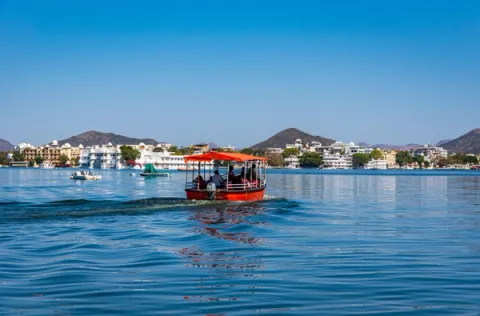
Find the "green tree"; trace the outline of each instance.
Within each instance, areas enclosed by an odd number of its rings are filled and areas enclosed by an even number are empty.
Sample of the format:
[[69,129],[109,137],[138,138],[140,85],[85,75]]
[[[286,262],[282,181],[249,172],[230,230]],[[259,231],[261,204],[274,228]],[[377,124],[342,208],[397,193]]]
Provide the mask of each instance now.
[[352,156],[352,163],[354,168],[364,167],[370,160],[370,156],[369,154],[361,153],[357,153]]
[[299,149],[297,148],[286,148],[283,152],[283,157],[288,158],[286,157],[295,156],[299,155]]
[[16,161],[24,161],[24,157],[23,154],[17,151],[13,153],[13,160]]
[[377,149],[373,150],[370,154],[370,157],[373,159],[379,160],[377,159],[382,159],[384,156],[383,152]]
[[39,165],[43,163],[44,162],[44,158],[42,156],[38,156],[35,158],[35,162]]
[[29,167],[34,167],[35,165],[35,159],[34,161],[33,159],[28,162]]
[[169,147],[168,150],[170,152],[176,152],[178,150],[177,146],[173,145]]
[[5,152],[0,152],[0,165],[8,165],[9,163],[9,159],[7,157],[7,153]]
[[77,166],[79,165],[80,157],[77,157],[73,159],[73,164]]
[[430,162],[428,161],[424,161],[424,168],[429,168],[430,166]]
[[69,157],[67,155],[63,154],[59,156],[59,163],[62,165],[66,164],[69,160]]
[[424,157],[423,155],[417,155],[419,156],[414,156],[413,158],[413,162],[415,162],[419,165],[417,166],[421,166],[425,162]]
[[464,160],[463,158],[464,163],[473,164],[475,165],[479,163],[478,157],[477,156],[469,155],[465,155]]
[[413,158],[408,151],[399,151],[396,155],[396,163],[402,166],[409,164],[413,162]]
[[268,164],[273,167],[282,167],[284,164],[284,159],[282,155],[280,154],[270,153],[265,155],[268,160]]
[[129,146],[124,145],[120,147],[121,153],[122,158],[126,161],[133,161],[139,158],[140,158],[141,154],[137,149],[130,146]]
[[253,155],[254,151],[252,148],[244,148],[239,152],[243,154]]
[[318,153],[314,152],[304,152],[299,158],[299,162],[301,167],[308,168],[319,167],[323,162],[322,156]]

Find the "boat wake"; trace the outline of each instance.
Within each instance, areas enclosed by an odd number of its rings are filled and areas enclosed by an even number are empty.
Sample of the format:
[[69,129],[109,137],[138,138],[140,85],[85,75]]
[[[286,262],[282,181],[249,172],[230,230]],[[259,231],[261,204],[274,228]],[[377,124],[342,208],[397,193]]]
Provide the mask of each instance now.
[[147,215],[162,211],[216,210],[221,209],[229,210],[236,209],[240,211],[244,209],[262,209],[266,207],[274,209],[281,209],[295,207],[299,205],[294,201],[290,201],[286,199],[268,196],[263,201],[248,202],[234,201],[236,202],[222,201],[194,201],[183,198],[171,197],[166,197],[139,199],[126,201],[104,200],[72,199],[52,201],[40,204],[28,203],[17,201],[8,201],[0,203],[0,217],[2,224],[11,221],[26,221],[43,219],[46,220],[57,220],[63,218],[70,218],[94,216],[137,215]]

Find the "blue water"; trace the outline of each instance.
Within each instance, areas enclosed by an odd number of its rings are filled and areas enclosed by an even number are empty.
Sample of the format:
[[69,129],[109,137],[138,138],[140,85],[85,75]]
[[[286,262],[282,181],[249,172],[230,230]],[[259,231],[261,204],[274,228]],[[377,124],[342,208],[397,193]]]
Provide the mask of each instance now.
[[394,171],[390,172],[356,171],[342,172],[313,170],[301,171],[269,171],[267,197],[263,202],[230,204],[206,202],[196,203],[185,201],[183,191],[185,175],[177,171],[172,178],[148,179],[130,176],[129,172],[99,171],[104,177],[101,181],[82,182],[69,179],[70,170],[0,169],[0,315],[92,315],[113,314],[136,315],[345,315],[349,314],[480,315],[480,172],[462,171]]

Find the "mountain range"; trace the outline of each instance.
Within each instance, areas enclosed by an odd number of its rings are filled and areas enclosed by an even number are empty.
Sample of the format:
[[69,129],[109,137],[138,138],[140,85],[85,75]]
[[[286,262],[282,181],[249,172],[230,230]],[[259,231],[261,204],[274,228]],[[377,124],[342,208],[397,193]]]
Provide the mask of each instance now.
[[112,133],[106,133],[95,131],[88,131],[75,136],[74,136],[58,141],[59,145],[64,145],[62,144],[68,143],[73,146],[78,146],[81,144],[84,146],[103,145],[109,143],[111,143],[115,145],[120,144],[136,144],[143,143],[147,145],[155,145],[161,143],[151,138],[133,138],[125,136]]
[[442,144],[442,147],[446,149],[451,153],[467,153],[480,154],[480,128],[477,128],[457,138]]
[[11,143],[6,140],[0,138],[0,152],[2,151],[6,151],[13,150],[14,148],[14,147]]
[[277,148],[285,148],[286,144],[294,144],[296,139],[300,139],[304,143],[315,141],[319,142],[323,145],[329,145],[335,142],[335,140],[319,136],[315,136],[307,133],[295,128],[288,128],[271,137],[266,140],[252,146],[249,148],[256,149]]

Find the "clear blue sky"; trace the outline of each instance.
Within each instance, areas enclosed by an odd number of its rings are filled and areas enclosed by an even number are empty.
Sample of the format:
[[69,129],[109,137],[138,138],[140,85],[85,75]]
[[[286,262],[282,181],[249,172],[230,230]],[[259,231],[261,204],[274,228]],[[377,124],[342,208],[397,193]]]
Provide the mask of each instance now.
[[36,1],[0,0],[0,137],[15,143],[23,141],[39,144],[94,129],[137,137],[149,137],[182,145],[204,141],[240,147],[252,145],[287,127],[296,127],[307,132],[344,141],[399,144],[413,142],[425,143],[458,136],[480,125],[480,1],[407,1],[248,1]]

